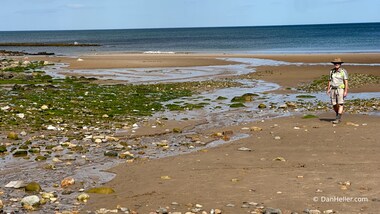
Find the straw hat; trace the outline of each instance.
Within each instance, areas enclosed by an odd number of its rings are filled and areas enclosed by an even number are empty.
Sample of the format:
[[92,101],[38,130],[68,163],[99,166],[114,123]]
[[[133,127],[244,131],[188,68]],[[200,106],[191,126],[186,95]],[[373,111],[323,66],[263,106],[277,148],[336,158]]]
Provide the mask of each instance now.
[[331,63],[336,64],[340,64],[345,63],[340,59],[342,58],[336,58],[332,61],[331,62]]

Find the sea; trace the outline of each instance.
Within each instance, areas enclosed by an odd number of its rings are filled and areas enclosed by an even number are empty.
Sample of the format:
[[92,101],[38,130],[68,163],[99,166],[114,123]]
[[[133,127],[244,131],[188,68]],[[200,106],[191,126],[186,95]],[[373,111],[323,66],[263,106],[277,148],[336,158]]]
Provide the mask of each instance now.
[[0,31],[0,43],[59,43],[96,44],[100,46],[82,47],[77,46],[69,47],[22,47],[0,46],[1,49],[34,53],[39,52],[51,52],[58,55],[93,54],[109,52],[131,53],[129,52],[149,53],[207,52],[216,53],[260,53],[274,54],[281,53],[315,53],[380,52],[380,23],[354,23],[352,24],[295,25],[285,26],[228,27],[196,28],[137,29],[95,30],[40,31],[4,31]]

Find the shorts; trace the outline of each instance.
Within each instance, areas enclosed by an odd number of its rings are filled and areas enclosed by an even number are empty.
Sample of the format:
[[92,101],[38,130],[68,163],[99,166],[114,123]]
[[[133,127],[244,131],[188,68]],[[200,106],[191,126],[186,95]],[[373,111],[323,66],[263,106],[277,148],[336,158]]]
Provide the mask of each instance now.
[[343,106],[344,102],[344,89],[340,88],[336,89],[331,89],[330,96],[331,97],[331,101],[332,105],[342,104]]

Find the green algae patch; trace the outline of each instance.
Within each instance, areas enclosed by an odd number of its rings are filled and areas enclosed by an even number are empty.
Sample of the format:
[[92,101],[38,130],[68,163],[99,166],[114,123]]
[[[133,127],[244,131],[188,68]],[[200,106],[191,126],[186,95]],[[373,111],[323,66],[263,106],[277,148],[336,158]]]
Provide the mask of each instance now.
[[305,119],[318,118],[316,115],[308,114],[306,115],[305,115],[301,118]]
[[246,107],[243,103],[234,103],[230,105],[231,108],[235,108]]
[[94,187],[96,188],[92,188],[86,191],[86,193],[102,194],[110,194],[115,193],[114,189],[107,187]]

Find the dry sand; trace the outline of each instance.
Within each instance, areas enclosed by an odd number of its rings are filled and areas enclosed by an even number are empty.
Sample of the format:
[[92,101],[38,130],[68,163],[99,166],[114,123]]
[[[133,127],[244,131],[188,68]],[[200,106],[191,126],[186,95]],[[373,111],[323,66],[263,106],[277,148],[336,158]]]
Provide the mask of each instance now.
[[[234,127],[225,127],[220,130],[204,130],[203,135],[209,135],[217,131],[233,130],[234,134],[249,133],[250,137],[214,148],[179,156],[153,160],[143,160],[122,164],[110,171],[117,173],[116,178],[105,185],[115,189],[116,193],[109,195],[92,195],[90,200],[83,210],[93,210],[101,208],[115,209],[119,205],[143,213],[147,213],[168,206],[170,211],[180,211],[184,213],[197,203],[203,205],[203,209],[219,208],[225,213],[248,213],[255,208],[241,208],[242,202],[255,202],[268,207],[280,208],[283,213],[302,212],[305,208],[323,210],[332,209],[340,213],[377,213],[380,206],[380,190],[378,186],[380,177],[379,142],[380,118],[375,116],[361,115],[344,115],[342,124],[333,127],[329,119],[334,117],[332,112],[313,119],[302,119],[298,116],[270,120]],[[72,63],[71,68],[91,68],[97,66],[101,58],[111,63],[103,66],[141,67],[213,65],[226,62],[214,59],[219,55],[163,55],[157,56],[135,55],[116,56],[117,64],[112,58],[103,56],[84,58],[87,64],[83,67],[77,63]],[[277,67],[258,67],[258,75],[260,79],[278,83],[284,87],[294,87],[300,83],[312,80],[328,72],[331,66],[279,66]],[[327,55],[235,55],[233,57],[252,57],[273,59],[294,62],[327,62],[338,56],[347,61],[358,63],[380,63],[380,54],[329,54]],[[362,197],[369,202],[320,202],[327,197]],[[365,67],[349,66],[345,68],[350,72],[367,73],[379,76],[379,67]],[[254,132],[241,130],[242,126],[261,126],[264,131]],[[351,91],[380,91],[378,85],[362,87]],[[242,147],[247,147],[254,151],[237,151]],[[286,161],[273,161],[277,157],[283,157]],[[345,186],[339,183],[349,181],[351,185]],[[131,60],[122,65],[121,62],[127,58]],[[275,136],[280,136],[281,140],[274,140]],[[236,207],[225,207],[233,203]],[[161,179],[168,175],[171,179]],[[180,205],[170,205],[175,201]],[[315,196],[318,202],[312,201]]]

